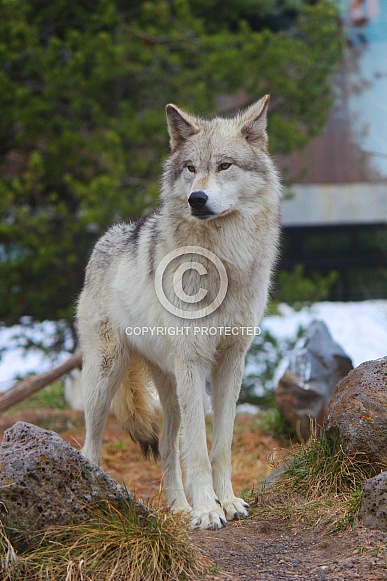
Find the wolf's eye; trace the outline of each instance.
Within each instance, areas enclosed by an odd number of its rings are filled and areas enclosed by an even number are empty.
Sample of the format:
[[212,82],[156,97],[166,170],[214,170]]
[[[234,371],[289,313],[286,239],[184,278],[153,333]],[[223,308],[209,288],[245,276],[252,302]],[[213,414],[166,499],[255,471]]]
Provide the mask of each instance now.
[[192,165],[188,165],[187,168],[189,172],[194,173],[196,172],[194,171],[196,171],[194,166]]
[[221,163],[218,168],[218,171],[224,171],[230,168],[232,164],[231,163],[223,162],[225,163]]

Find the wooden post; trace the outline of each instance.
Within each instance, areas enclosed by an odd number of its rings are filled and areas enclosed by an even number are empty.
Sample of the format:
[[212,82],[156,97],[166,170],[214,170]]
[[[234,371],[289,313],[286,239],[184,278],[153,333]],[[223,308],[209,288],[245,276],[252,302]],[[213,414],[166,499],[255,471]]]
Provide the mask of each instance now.
[[77,352],[57,367],[43,374],[33,376],[24,380],[17,382],[16,384],[0,395],[0,413],[3,412],[12,406],[46,386],[55,381],[75,368],[80,366],[82,362],[82,353]]

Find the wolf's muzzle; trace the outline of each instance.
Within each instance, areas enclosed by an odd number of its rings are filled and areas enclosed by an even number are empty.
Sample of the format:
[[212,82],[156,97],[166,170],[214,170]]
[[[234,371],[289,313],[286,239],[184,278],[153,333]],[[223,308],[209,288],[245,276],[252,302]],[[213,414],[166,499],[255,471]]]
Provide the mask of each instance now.
[[193,191],[190,195],[188,199],[188,201],[190,205],[193,210],[199,210],[203,209],[206,204],[208,199],[208,195],[204,192],[200,190],[196,191]]
[[192,215],[201,219],[205,219],[214,214],[215,213],[206,206],[208,198],[208,195],[204,192],[200,190],[196,191],[193,191],[190,195],[188,199],[189,204],[191,208],[191,213]]

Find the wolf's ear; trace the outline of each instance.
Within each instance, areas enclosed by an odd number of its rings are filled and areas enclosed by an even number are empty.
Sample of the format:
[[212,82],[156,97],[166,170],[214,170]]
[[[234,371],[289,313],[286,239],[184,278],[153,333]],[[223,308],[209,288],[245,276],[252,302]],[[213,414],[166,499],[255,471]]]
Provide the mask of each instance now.
[[253,145],[259,142],[265,146],[267,141],[266,127],[267,125],[267,113],[270,97],[268,94],[261,99],[246,109],[241,116],[242,126],[241,130],[247,141]]
[[187,138],[199,132],[199,127],[196,125],[194,117],[172,104],[168,104],[166,107],[166,113],[168,126],[168,130],[170,137],[170,144],[172,151],[176,150]]

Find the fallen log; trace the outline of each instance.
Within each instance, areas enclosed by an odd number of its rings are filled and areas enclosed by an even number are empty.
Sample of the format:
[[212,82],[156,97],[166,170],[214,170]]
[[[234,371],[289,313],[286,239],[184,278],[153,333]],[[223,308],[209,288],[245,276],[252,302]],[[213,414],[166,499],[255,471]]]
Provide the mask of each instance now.
[[64,375],[68,373],[73,369],[80,366],[82,362],[82,353],[77,352],[65,361],[55,368],[45,373],[33,376],[18,382],[6,391],[0,395],[0,413],[4,411],[53,382],[57,380]]

